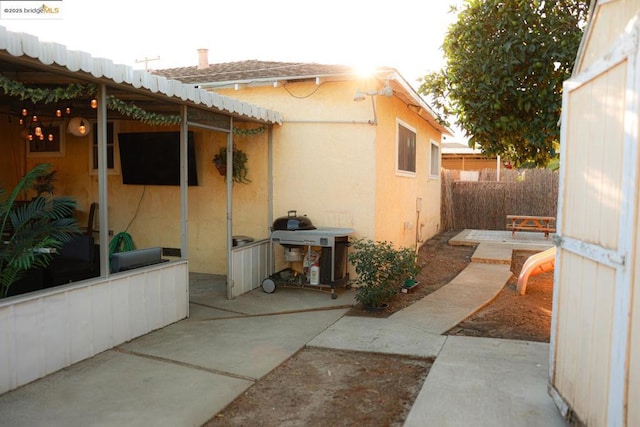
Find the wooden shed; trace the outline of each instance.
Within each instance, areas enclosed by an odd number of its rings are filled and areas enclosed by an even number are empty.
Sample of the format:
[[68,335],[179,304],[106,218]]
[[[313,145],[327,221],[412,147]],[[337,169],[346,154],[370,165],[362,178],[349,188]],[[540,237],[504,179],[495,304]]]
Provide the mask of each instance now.
[[640,426],[640,270],[640,241],[637,230],[640,226],[639,168],[640,63],[638,59],[640,23],[640,0],[605,0],[593,2],[590,18],[577,59],[573,76],[564,84],[561,143],[561,161],[557,232],[558,249],[556,262],[550,361],[550,393],[566,419],[574,425],[605,426]]

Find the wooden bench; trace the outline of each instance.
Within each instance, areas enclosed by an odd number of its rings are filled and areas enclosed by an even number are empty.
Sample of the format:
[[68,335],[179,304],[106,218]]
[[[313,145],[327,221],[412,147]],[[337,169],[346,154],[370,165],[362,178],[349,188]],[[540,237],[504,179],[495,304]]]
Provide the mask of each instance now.
[[513,215],[507,215],[507,220],[506,229],[512,231],[512,237],[514,236],[516,231],[525,231],[544,232],[546,238],[549,239],[549,233],[556,231],[555,226],[555,217],[545,216],[535,216]]

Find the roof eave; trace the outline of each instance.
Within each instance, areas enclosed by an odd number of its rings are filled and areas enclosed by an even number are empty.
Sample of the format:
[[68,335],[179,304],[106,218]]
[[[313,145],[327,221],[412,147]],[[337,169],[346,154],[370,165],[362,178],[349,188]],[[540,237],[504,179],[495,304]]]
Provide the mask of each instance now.
[[287,75],[259,78],[253,78],[211,82],[207,81],[192,83],[195,86],[206,89],[210,89],[229,88],[237,85],[260,86],[268,86],[276,84],[280,82],[286,82],[296,80],[303,80],[314,79],[323,81],[332,80],[352,79],[358,75],[355,73],[336,73],[332,74],[319,74],[299,75],[285,76]]
[[8,60],[31,62],[42,67],[57,67],[66,72],[82,75],[89,79],[106,82],[114,86],[148,93],[152,96],[160,96],[169,102],[186,103],[223,113],[272,124],[282,124],[282,117],[280,113],[217,94],[176,80],[172,80],[121,64],[114,64],[110,59],[96,58],[85,52],[68,50],[64,45],[51,42],[41,42],[36,36],[8,31],[5,27],[0,26],[0,54],[4,53]]
[[443,125],[439,121],[439,116],[417,92],[412,87],[396,70],[386,78],[396,82],[408,96],[409,100],[413,101],[418,108],[416,112],[433,127],[444,135],[454,136],[454,132],[449,128]]

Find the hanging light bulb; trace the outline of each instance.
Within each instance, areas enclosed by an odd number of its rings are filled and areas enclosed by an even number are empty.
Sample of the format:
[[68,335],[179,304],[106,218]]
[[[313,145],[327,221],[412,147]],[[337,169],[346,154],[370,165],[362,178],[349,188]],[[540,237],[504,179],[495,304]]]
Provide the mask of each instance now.
[[25,108],[23,108],[21,112],[22,116],[26,116],[25,117],[28,115],[28,110]]
[[39,140],[42,141],[44,140],[44,134],[41,133],[38,137]]
[[51,133],[49,133],[48,136],[48,140],[49,142],[53,142],[54,140],[54,135]]
[[19,119],[19,122],[17,122],[21,125],[24,125],[24,120],[21,116]]
[[75,136],[80,137],[84,137],[90,134],[92,128],[91,126],[91,122],[86,120],[82,117],[72,117],[69,121],[67,125],[67,132]]
[[42,131],[42,127],[39,125],[38,125],[35,127],[34,134],[39,137],[43,135]]
[[58,118],[62,117],[62,110],[58,108],[57,110],[56,108],[55,116]]
[[92,97],[90,101],[90,105],[92,109],[96,109],[98,105],[98,103],[96,98]]
[[27,136],[27,140],[29,141],[32,141],[33,139],[33,135],[31,133]]
[[71,115],[71,107],[70,105],[66,107],[65,110],[65,114],[69,115],[70,113]]
[[39,121],[38,120],[38,117],[35,113],[32,117],[32,121],[35,122]]

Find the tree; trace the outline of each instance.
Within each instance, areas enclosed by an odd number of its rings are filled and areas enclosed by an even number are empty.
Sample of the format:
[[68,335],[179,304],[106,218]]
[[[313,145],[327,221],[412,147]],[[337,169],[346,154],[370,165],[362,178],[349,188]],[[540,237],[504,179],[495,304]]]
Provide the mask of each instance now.
[[34,189],[37,183],[51,174],[49,164],[40,164],[26,174],[9,194],[0,186],[0,298],[5,297],[12,284],[21,278],[25,272],[31,268],[42,268],[48,266],[53,256],[43,249],[59,249],[75,235],[80,232],[76,220],[71,217],[76,204],[74,200],[68,197],[39,196],[24,204],[16,204],[16,200],[19,195]]
[[433,103],[445,117],[453,117],[469,139],[470,146],[479,146],[486,155],[502,155],[518,165],[529,162],[539,166],[545,166],[554,155],[554,146],[559,140],[559,124],[563,81],[570,76],[581,39],[588,8],[588,1],[555,0],[466,0],[453,24],[449,28],[442,46],[446,64],[444,69],[424,76],[419,92],[432,97]]

